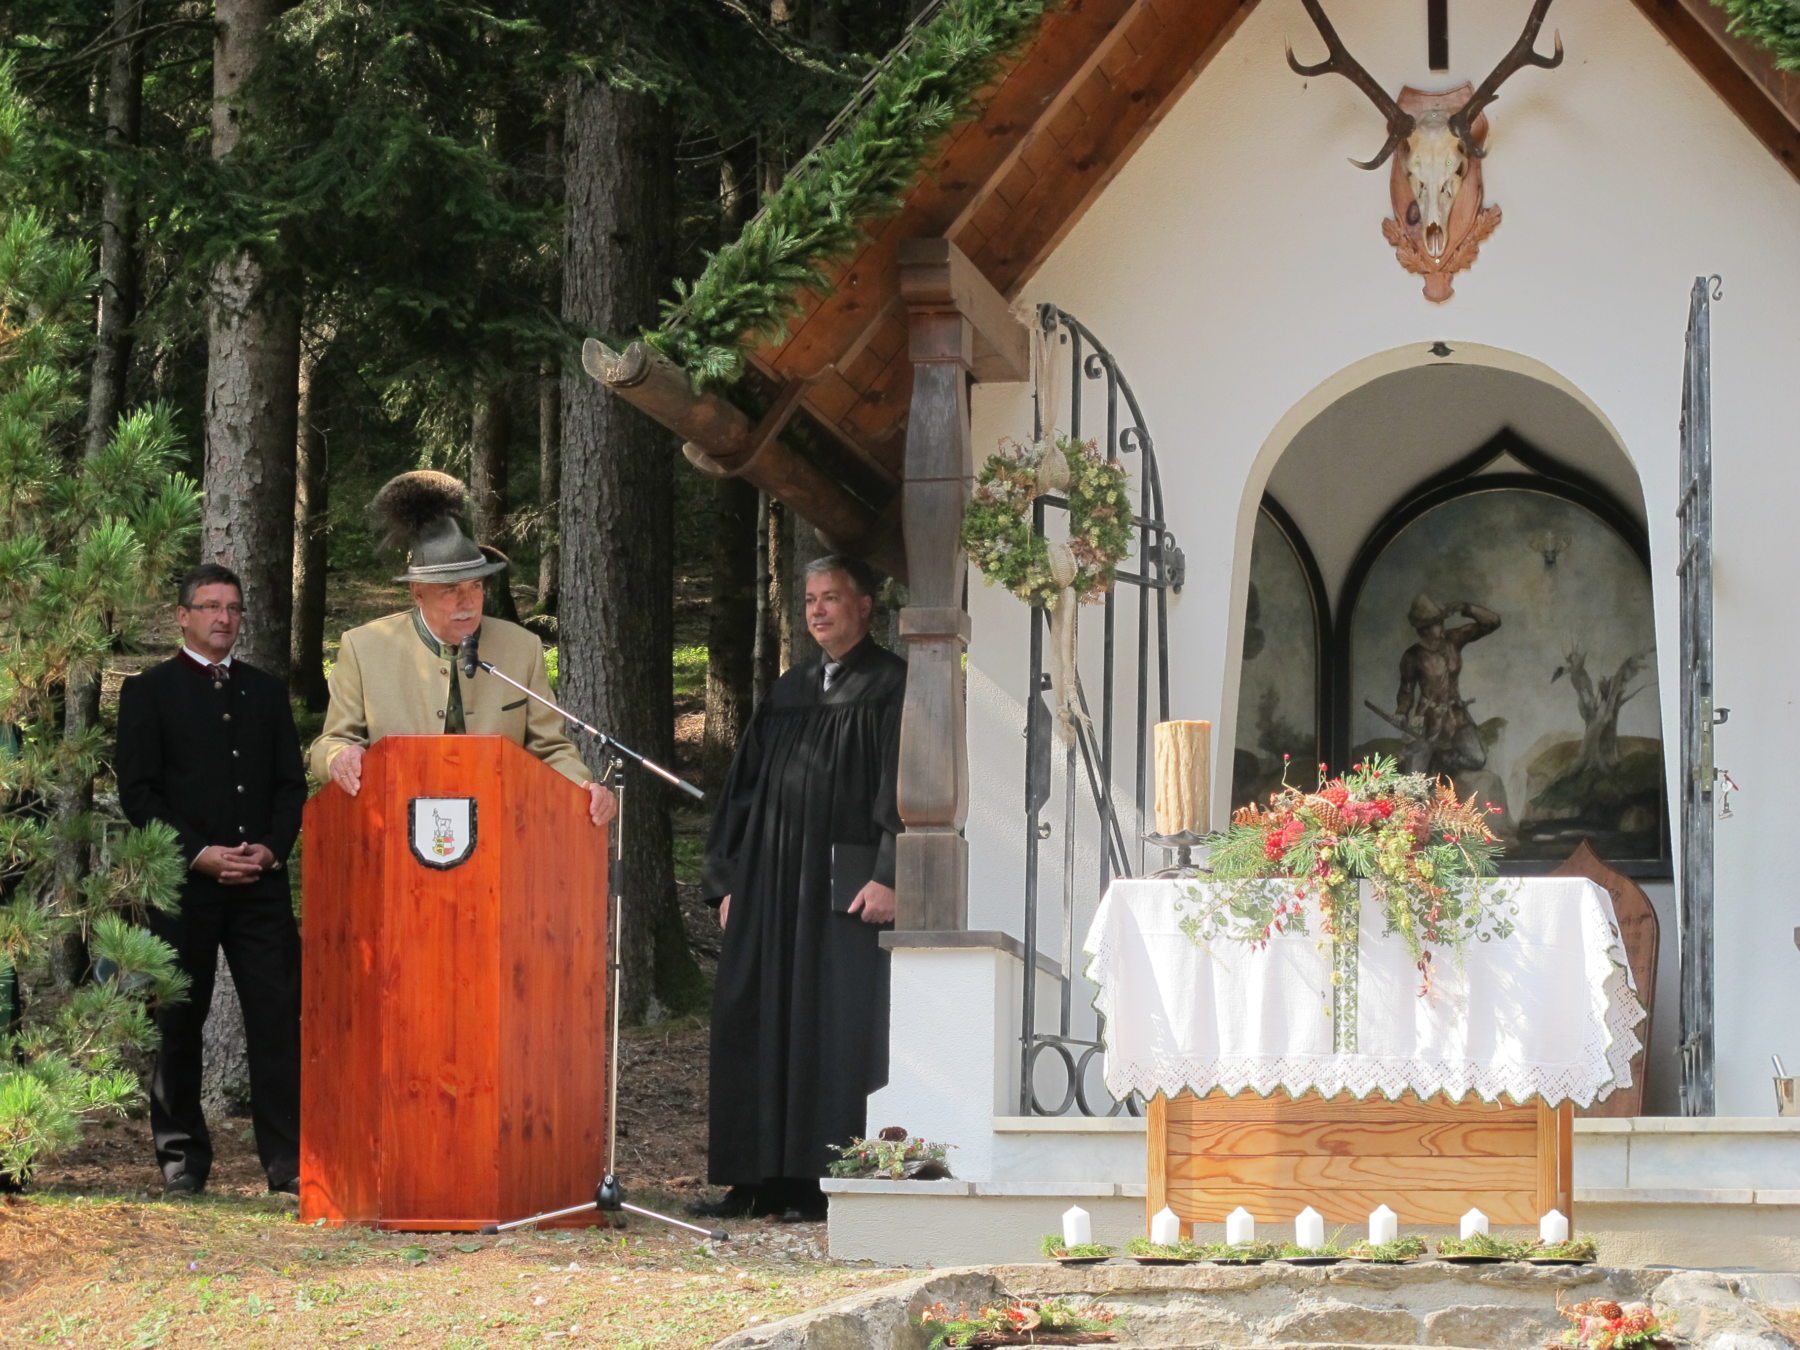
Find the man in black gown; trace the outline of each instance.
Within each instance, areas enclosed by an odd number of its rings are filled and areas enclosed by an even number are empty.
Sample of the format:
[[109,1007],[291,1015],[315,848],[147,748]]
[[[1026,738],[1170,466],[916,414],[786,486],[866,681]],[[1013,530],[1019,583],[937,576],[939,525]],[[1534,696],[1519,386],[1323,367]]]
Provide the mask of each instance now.
[[822,650],[817,658],[797,664],[772,687],[742,740],[709,835],[702,885],[723,929],[711,1030],[709,1180],[731,1187],[723,1200],[695,1209],[714,1216],[770,1214],[793,1220],[823,1218],[826,1203],[818,1185],[838,1145],[865,1133],[867,1096],[887,1081],[889,966],[878,937],[894,916],[895,837],[901,830],[894,790],[906,664],[869,638],[873,580],[855,561],[828,556],[809,567],[806,578],[807,628]]

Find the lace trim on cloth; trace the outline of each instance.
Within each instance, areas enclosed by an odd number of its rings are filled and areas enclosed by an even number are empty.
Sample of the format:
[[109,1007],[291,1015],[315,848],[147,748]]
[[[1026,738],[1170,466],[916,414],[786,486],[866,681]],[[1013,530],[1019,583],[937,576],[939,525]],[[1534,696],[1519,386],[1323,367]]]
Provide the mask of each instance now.
[[[1115,1021],[1122,979],[1128,969],[1122,948],[1144,952],[1148,935],[1119,924],[1120,887],[1172,884],[1137,882],[1115,884],[1099,906],[1085,944],[1087,977],[1097,990],[1094,1006],[1101,1016],[1107,1088],[1121,1101],[1130,1093],[1175,1095],[1184,1090],[1267,1096],[1274,1094],[1398,1098],[1409,1092],[1424,1100],[1440,1093],[1455,1102],[1473,1095],[1482,1101],[1587,1106],[1632,1083],[1631,1060],[1644,1047],[1636,1029],[1648,1016],[1639,1002],[1609,895],[1590,882],[1580,882],[1592,892],[1581,898],[1582,960],[1587,976],[1581,1017],[1572,1019],[1560,1048],[1570,1053],[1557,1064],[1542,1064],[1521,1060],[1394,1057],[1360,1053],[1225,1053],[1199,1058],[1175,1052],[1154,1033],[1149,1045],[1119,1046]],[[1529,879],[1499,883],[1520,887],[1520,901],[1531,904]],[[1366,949],[1372,928],[1364,914],[1362,943]],[[1483,949],[1471,947],[1467,960],[1482,960]],[[1366,988],[1360,1011],[1370,1012]],[[1328,1008],[1331,994],[1321,990]]]

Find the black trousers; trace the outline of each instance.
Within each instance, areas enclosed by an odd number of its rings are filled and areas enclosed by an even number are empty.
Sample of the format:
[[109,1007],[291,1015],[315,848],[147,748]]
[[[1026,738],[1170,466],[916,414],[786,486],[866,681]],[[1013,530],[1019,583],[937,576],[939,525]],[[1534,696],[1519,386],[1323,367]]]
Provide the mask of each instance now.
[[201,1106],[202,1030],[212,1002],[218,953],[223,950],[239,997],[245,1023],[254,1133],[260,1161],[272,1186],[295,1179],[299,1169],[300,989],[300,939],[287,897],[185,898],[178,915],[152,914],[149,926],[176,951],[180,965],[192,981],[187,1001],[158,1007],[155,1019],[161,1039],[151,1087],[151,1119],[157,1159],[166,1180],[185,1173],[205,1183],[213,1158],[210,1136]]

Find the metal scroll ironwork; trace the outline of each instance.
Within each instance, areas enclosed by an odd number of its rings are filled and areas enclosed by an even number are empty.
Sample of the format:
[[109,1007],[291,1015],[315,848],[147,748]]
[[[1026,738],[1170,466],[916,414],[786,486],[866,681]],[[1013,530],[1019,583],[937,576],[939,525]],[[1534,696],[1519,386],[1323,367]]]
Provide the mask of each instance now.
[[1682,767],[1680,789],[1679,1003],[1682,1113],[1689,1116],[1711,1116],[1715,1111],[1713,1021],[1714,760],[1713,727],[1723,717],[1715,711],[1713,687],[1712,499],[1710,397],[1710,306],[1712,278],[1697,277],[1693,284],[1687,330],[1681,418],[1681,494],[1678,505],[1680,610]]
[[[1167,599],[1184,580],[1184,558],[1167,527],[1154,444],[1140,407],[1115,358],[1083,323],[1056,306],[1045,303],[1036,314],[1044,342],[1068,352],[1068,422],[1058,423],[1060,409],[1039,407],[1034,411],[1038,436],[1055,427],[1079,440],[1096,439],[1110,460],[1126,462],[1137,485],[1135,570],[1121,569],[1103,604],[1098,707],[1090,706],[1084,681],[1076,682],[1083,718],[1064,760],[1060,861],[1060,987],[1054,1030],[1040,1030],[1037,982],[1028,973],[1022,984],[1019,1112],[1026,1115],[1107,1114],[1139,1110],[1134,1102],[1090,1103],[1084,1083],[1100,1042],[1072,1034],[1076,896],[1101,894],[1114,878],[1143,872],[1152,710],[1159,721],[1169,717]],[[1026,732],[1024,949],[1037,951],[1040,931],[1041,846],[1058,828],[1044,817],[1052,791],[1053,719],[1043,697],[1049,683],[1045,668],[1046,613],[1031,609]],[[1116,657],[1121,603],[1135,603],[1135,685],[1132,700],[1121,709]],[[1080,876],[1076,840],[1082,807],[1089,809],[1100,841],[1097,875]],[[1037,1096],[1034,1077],[1045,1054],[1061,1061],[1067,1083],[1061,1103],[1047,1104]],[[1067,511],[1066,499],[1046,493],[1035,501],[1033,527],[1042,535],[1051,511]],[[1134,794],[1128,811],[1115,800],[1114,785],[1130,782]],[[1128,714],[1131,741],[1119,743],[1120,712]]]

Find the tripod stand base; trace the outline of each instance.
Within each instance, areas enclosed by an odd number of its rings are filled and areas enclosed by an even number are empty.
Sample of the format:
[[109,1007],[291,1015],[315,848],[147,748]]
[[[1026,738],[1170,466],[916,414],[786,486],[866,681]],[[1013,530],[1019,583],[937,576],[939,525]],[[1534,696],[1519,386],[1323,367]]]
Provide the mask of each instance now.
[[615,1175],[607,1173],[596,1187],[593,1201],[559,1210],[543,1212],[526,1218],[484,1226],[478,1230],[480,1234],[491,1236],[548,1221],[596,1211],[607,1212],[625,1211],[703,1236],[715,1241],[729,1241],[729,1235],[726,1231],[701,1227],[664,1214],[625,1202],[623,1189]]

